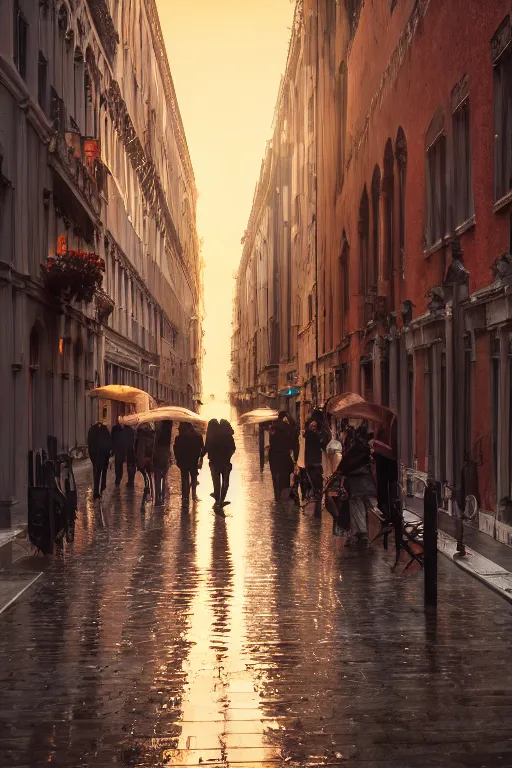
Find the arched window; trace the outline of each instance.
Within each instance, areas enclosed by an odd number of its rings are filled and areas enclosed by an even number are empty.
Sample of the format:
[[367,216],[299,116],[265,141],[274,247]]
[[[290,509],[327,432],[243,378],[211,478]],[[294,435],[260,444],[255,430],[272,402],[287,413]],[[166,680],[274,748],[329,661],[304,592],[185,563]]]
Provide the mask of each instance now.
[[402,280],[405,279],[405,200],[406,180],[407,158],[407,143],[404,131],[401,126],[398,130],[395,146],[395,155],[398,168],[398,183],[399,187],[398,204],[399,208],[398,213],[398,230],[399,244],[400,266],[400,275]]
[[109,139],[108,118],[105,114],[104,123],[104,158],[107,165],[110,165]]
[[85,84],[84,77],[84,62],[81,50],[77,47],[75,50],[74,59],[74,112],[73,116],[76,123],[82,131],[83,129],[83,121],[82,117],[83,113],[83,108],[85,103],[84,88]]
[[347,335],[348,331],[350,292],[349,276],[350,260],[350,249],[345,230],[343,230],[342,239],[342,246],[340,259],[339,278],[340,282],[339,289],[341,330],[340,337],[342,340]]
[[379,275],[380,234],[380,212],[379,208],[380,204],[381,174],[378,164],[374,170],[372,181],[372,256],[370,261],[369,278],[369,286],[377,288]]
[[425,143],[426,210],[426,217],[425,228],[426,240],[425,244],[427,248],[435,246],[441,242],[446,233],[447,225],[446,149],[445,119],[443,110],[440,106],[436,111],[427,131]]
[[337,166],[337,190],[340,191],[343,184],[345,159],[346,112],[347,108],[347,81],[346,66],[343,61],[339,67],[336,84],[336,124],[337,144],[336,148]]
[[384,158],[384,177],[383,184],[384,206],[384,233],[383,274],[383,280],[390,283],[390,293],[391,309],[393,308],[394,300],[393,282],[394,276],[394,232],[393,228],[394,214],[394,157],[391,139],[388,139],[385,149]]
[[365,296],[367,295],[369,286],[368,276],[369,246],[369,200],[366,185],[365,185],[360,203],[359,214],[359,248],[360,270],[360,292]]
[[63,3],[60,7],[58,13],[58,24],[59,30],[65,34],[67,32],[69,23],[69,15],[68,10],[66,4]]

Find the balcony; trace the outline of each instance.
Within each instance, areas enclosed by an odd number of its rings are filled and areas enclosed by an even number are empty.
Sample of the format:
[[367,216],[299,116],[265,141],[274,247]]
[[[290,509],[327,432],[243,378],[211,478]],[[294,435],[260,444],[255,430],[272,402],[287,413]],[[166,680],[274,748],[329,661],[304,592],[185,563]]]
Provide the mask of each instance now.
[[105,184],[105,169],[99,157],[87,156],[83,148],[84,143],[79,133],[71,131],[65,133],[57,133],[51,141],[49,149],[50,154],[54,159],[52,164],[77,198],[86,203],[87,212],[92,214],[94,218],[98,219],[101,213],[101,193]]
[[110,64],[114,64],[113,63],[119,42],[119,37],[109,10],[106,0],[87,0],[93,21]]

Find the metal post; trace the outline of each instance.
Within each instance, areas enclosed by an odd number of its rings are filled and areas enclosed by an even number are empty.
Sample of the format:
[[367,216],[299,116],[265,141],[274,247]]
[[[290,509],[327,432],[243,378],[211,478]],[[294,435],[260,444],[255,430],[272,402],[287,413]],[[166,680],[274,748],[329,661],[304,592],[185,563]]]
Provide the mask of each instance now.
[[438,518],[438,503],[436,486],[434,482],[429,479],[425,490],[424,501],[424,599],[425,607],[437,607],[437,540]]

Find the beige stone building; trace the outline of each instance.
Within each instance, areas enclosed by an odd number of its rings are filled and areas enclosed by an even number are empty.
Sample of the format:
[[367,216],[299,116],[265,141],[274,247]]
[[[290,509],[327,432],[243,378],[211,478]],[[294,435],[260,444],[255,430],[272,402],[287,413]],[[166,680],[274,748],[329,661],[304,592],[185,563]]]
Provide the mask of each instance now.
[[[0,432],[0,499],[7,525],[12,510],[25,510],[28,452],[45,448],[49,434],[57,438],[59,450],[80,449],[85,443],[88,426],[97,414],[97,403],[84,394],[95,385],[118,382],[141,387],[163,401],[192,407],[201,395],[202,285],[199,246],[196,228],[196,190],[194,176],[154,0],[3,0],[0,34],[0,376],[2,392],[2,428]],[[98,257],[104,261],[101,290],[95,290],[93,299],[64,290],[71,261],[87,264]],[[44,268],[56,265],[66,264],[57,291],[44,275]]]

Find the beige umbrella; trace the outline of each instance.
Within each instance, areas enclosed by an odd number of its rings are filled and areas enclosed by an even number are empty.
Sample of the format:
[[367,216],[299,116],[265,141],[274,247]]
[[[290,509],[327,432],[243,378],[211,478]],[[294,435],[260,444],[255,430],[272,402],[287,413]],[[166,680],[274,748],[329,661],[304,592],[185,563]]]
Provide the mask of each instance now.
[[246,413],[241,416],[238,422],[240,426],[259,424],[278,420],[279,411],[268,408],[260,408]]
[[120,417],[120,423],[133,427],[137,427],[146,423],[153,423],[161,421],[186,422],[193,423],[205,429],[207,425],[207,421],[195,413],[183,407],[175,406],[163,406],[157,408]]
[[96,397],[107,400],[113,400],[130,404],[134,404],[137,412],[146,411],[157,407],[157,403],[149,393],[131,386],[125,385],[112,384],[99,387],[88,391],[88,395],[92,397]]

